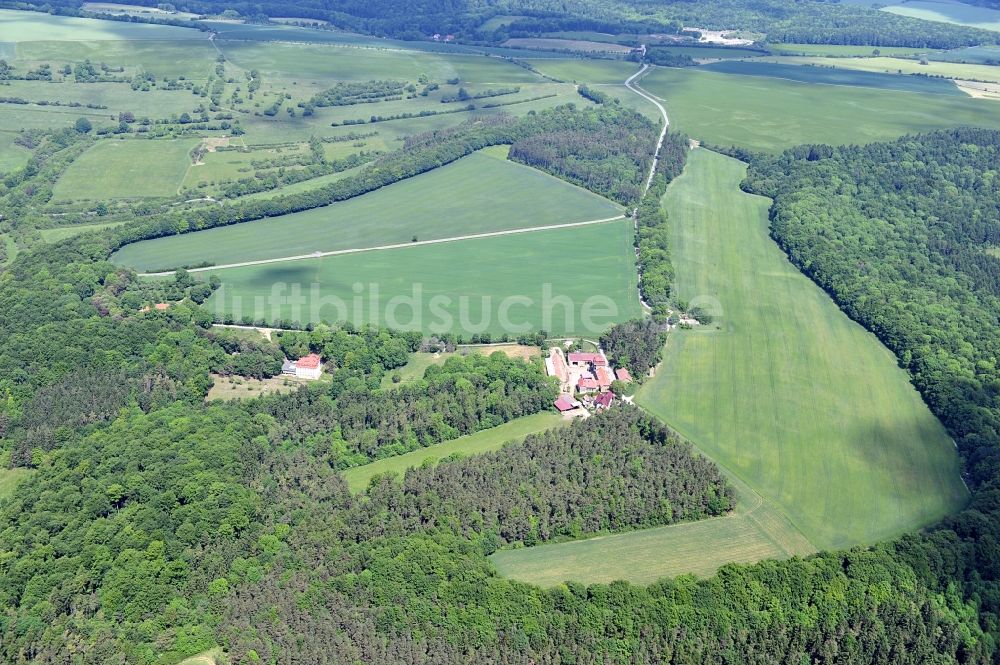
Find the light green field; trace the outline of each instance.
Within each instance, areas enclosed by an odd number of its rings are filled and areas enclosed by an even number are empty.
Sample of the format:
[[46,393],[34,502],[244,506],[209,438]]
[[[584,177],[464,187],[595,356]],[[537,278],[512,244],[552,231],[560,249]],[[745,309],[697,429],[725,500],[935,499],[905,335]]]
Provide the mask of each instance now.
[[599,196],[531,168],[503,160],[490,153],[477,153],[432,171],[346,201],[300,213],[148,241],[126,246],[112,257],[115,262],[145,270],[208,262],[220,264],[410,242],[415,234],[421,241],[478,233],[609,218],[621,214],[621,208]]
[[84,114],[95,114],[103,116],[109,120],[120,112],[130,111],[137,117],[164,118],[185,112],[191,112],[203,100],[187,90],[153,90],[146,92],[133,91],[129,85],[118,83],[77,83],[73,81],[58,82],[38,81],[11,81],[0,89],[0,95],[7,97],[19,97],[31,102],[52,101],[106,106],[108,109],[98,109],[46,106],[18,106],[26,111],[30,110],[37,113],[47,113],[59,111],[79,117]]
[[114,199],[175,196],[191,163],[190,152],[200,141],[196,139],[166,140],[112,140],[99,141],[70,165],[53,189],[53,199],[59,201],[86,199]]
[[29,477],[32,473],[30,469],[17,468],[15,469],[0,469],[0,500],[8,497],[13,493],[18,483]]
[[207,34],[194,29],[169,26],[50,15],[45,13],[8,10],[0,10],[0,33],[2,41],[15,42],[46,40],[63,40],[67,41],[90,40],[131,40],[164,39],[175,40],[207,39]]
[[0,132],[0,173],[5,173],[23,167],[28,161],[31,155],[30,151],[22,147],[15,144],[17,134],[10,132]]
[[223,653],[221,647],[217,647],[210,650],[183,660],[179,665],[217,665],[218,662]]
[[505,41],[502,45],[506,47],[548,50],[550,49],[594,53],[605,53],[626,54],[633,50],[629,47],[609,42],[594,41],[575,39],[549,38],[513,38]]
[[781,79],[676,69],[658,68],[642,80],[643,88],[665,100],[672,127],[703,141],[718,145],[737,145],[757,150],[774,151],[801,144],[822,142],[832,144],[864,143],[894,138],[904,134],[965,125],[1000,128],[1000,108],[994,101],[957,96],[931,95],[877,89],[792,82]]
[[316,189],[341,179],[355,175],[365,168],[365,165],[357,167],[340,172],[326,175],[293,184],[274,190],[259,192],[238,198],[242,201],[249,200],[264,200],[274,198],[278,196],[290,195]]
[[224,285],[206,303],[215,314],[273,321],[286,319],[312,322],[349,320],[356,324],[369,322],[399,329],[417,329],[434,334],[453,332],[467,337],[480,332],[517,334],[542,329],[559,334],[597,335],[611,324],[643,316],[637,293],[632,222],[624,220],[580,227],[392,249],[198,273],[205,277],[218,273]]
[[119,226],[125,222],[110,222],[110,223],[70,226],[39,230],[39,234],[44,242],[53,243],[88,232],[94,231],[98,231]]
[[200,164],[194,164],[186,172],[182,186],[187,188],[224,180],[237,180],[241,178],[251,177],[257,169],[251,164],[255,161],[261,162],[299,156],[309,156],[308,144],[298,143],[291,145],[255,149],[250,152],[230,151],[217,151],[204,154]]
[[480,454],[498,449],[508,442],[522,442],[528,435],[570,423],[568,419],[564,418],[558,413],[544,412],[512,420],[505,424],[401,455],[384,459],[365,465],[348,469],[342,473],[351,491],[356,493],[364,490],[374,476],[387,473],[404,474],[407,469],[419,467],[427,462],[436,463],[444,458],[457,453],[465,456]]
[[794,555],[804,556],[816,550],[778,510],[737,479],[729,477],[737,492],[737,508],[728,516],[578,540],[496,552],[489,558],[502,575],[543,586],[551,586],[571,580],[589,584],[626,580],[636,584],[650,584],[661,578],[689,574],[708,578],[722,566],[731,563],[750,563],[766,559],[784,559]]
[[906,0],[900,4],[882,7],[882,11],[924,20],[969,26],[989,30],[1000,31],[1000,10],[976,6],[950,0]]
[[72,126],[81,117],[87,117],[92,123],[95,128],[112,124],[109,117],[104,111],[81,108],[47,107],[7,104],[0,104],[0,127],[6,130],[18,131],[28,129],[55,129]]
[[613,60],[592,60],[568,58],[553,58],[547,59],[529,60],[530,64],[543,74],[563,81],[593,84],[605,83],[610,84],[621,84],[638,70],[638,64],[630,62]]
[[783,64],[814,65],[870,72],[898,74],[920,74],[930,76],[981,81],[1000,82],[1000,67],[981,64],[971,64],[935,61],[929,61],[925,66],[917,60],[887,57],[867,58],[832,58],[787,56],[775,58],[762,58],[761,62],[771,62]]
[[89,58],[93,62],[103,62],[113,66],[123,66],[129,74],[139,71],[147,71],[159,76],[184,76],[191,80],[204,80],[215,66],[216,51],[208,40],[200,41],[185,40],[177,41],[148,40],[144,41],[105,41],[80,37],[78,41],[44,41],[22,42],[17,45],[18,67],[25,63],[51,63],[82,62]]
[[920,49],[905,47],[883,47],[841,45],[807,44],[786,43],[786,44],[768,44],[766,49],[773,53],[786,55],[842,57],[853,56],[872,56],[876,49],[881,56],[901,56],[916,55],[929,52],[928,49]]
[[820,289],[795,269],[767,235],[768,200],[743,194],[737,189],[746,165],[701,149],[693,153],[686,173],[673,183],[665,200],[674,233],[674,251],[680,297],[722,312],[716,324],[703,331],[680,332],[670,336],[664,362],[655,378],[640,389],[636,401],[663,419],[784,512],[817,548],[836,548],[877,541],[928,524],[962,507],[966,496],[953,443],[919,397],[889,351],[860,326],[850,321]]

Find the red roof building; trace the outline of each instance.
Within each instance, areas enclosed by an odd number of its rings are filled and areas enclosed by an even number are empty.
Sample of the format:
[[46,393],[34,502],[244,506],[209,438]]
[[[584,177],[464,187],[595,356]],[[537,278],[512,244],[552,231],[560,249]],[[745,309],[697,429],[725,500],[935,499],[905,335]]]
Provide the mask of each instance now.
[[606,408],[610,407],[614,400],[614,394],[610,392],[604,392],[594,398],[594,404],[596,408]]
[[312,353],[296,361],[296,367],[302,369],[315,369],[320,367],[321,359],[319,355]]
[[580,377],[577,384],[577,388],[582,391],[591,391],[596,390],[600,387],[596,379],[584,377]]
[[571,365],[576,365],[593,364],[597,366],[607,366],[607,359],[601,353],[583,352],[572,352],[568,354],[568,360]]
[[631,382],[632,378],[627,368],[618,368],[615,372],[617,380],[625,382]]
[[567,395],[562,395],[555,401],[554,405],[556,409],[562,412],[568,411],[574,409],[576,405],[574,403]]
[[154,306],[155,309],[159,311],[163,311],[169,309],[170,305],[167,303],[156,303]]
[[599,387],[604,390],[610,387],[614,379],[614,378],[610,370],[606,367],[598,366],[596,369],[596,377]]

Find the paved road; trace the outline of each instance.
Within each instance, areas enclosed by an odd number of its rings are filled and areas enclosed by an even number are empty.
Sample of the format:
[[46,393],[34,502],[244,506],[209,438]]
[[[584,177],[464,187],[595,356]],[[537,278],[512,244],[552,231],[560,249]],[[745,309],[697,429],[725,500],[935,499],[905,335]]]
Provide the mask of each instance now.
[[642,77],[651,69],[648,64],[644,64],[641,69],[625,81],[625,86],[632,91],[655,105],[660,112],[664,121],[655,149],[653,161],[646,182],[644,191],[648,191],[656,170],[659,158],[659,154],[669,126],[669,119],[665,107],[654,97],[642,89],[636,82]]
[[[186,271],[190,273],[202,272],[301,260],[306,259],[391,249],[395,249],[452,242],[464,240],[502,236],[549,230],[570,228],[605,223],[626,218],[623,214],[614,217],[578,222],[558,224],[473,234],[429,240],[359,248],[353,248],[323,252],[319,251],[307,254],[249,261],[198,268],[191,268]],[[174,274],[174,271],[140,273],[141,276],[168,276]]]

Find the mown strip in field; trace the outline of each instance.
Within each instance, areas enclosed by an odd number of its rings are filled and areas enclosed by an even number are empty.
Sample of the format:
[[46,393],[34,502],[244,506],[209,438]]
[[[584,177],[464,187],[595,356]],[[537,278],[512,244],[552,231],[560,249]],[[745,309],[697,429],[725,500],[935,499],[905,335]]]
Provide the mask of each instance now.
[[602,197],[531,168],[507,161],[493,151],[473,154],[448,165],[347,201],[290,215],[141,242],[124,247],[112,257],[113,262],[145,270],[152,270],[204,263],[221,264],[410,242],[414,239],[430,240],[478,233],[601,219],[621,214],[621,208]]
[[468,456],[496,450],[509,442],[521,442],[529,435],[566,424],[570,421],[555,413],[544,412],[520,418],[501,425],[432,446],[345,470],[343,475],[351,491],[356,493],[365,489],[373,477],[380,474],[389,473],[403,474],[407,469],[418,467],[426,463],[435,463],[451,455],[458,454]]

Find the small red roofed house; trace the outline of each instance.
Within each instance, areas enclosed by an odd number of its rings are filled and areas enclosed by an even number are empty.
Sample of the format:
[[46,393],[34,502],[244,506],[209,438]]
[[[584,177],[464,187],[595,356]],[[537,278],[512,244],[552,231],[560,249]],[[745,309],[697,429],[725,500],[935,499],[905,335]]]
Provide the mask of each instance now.
[[596,378],[599,388],[603,391],[609,389],[614,379],[611,371],[607,367],[599,366],[596,369]]
[[594,398],[594,405],[596,409],[602,409],[610,407],[614,400],[614,394],[611,392],[604,392]]
[[295,373],[296,377],[306,379],[319,379],[322,371],[322,364],[321,357],[316,354],[312,353],[297,360],[295,364]]
[[566,395],[560,395],[560,397],[555,401],[554,405],[558,411],[565,412],[576,408],[576,405],[572,399]]
[[624,382],[631,382],[632,378],[627,368],[617,368],[615,373],[617,380]]
[[155,309],[159,311],[164,311],[168,309],[169,309],[170,305],[169,303],[156,303],[154,306]]
[[581,376],[577,383],[577,388],[579,392],[586,393],[593,392],[599,389],[599,385],[596,379]]

